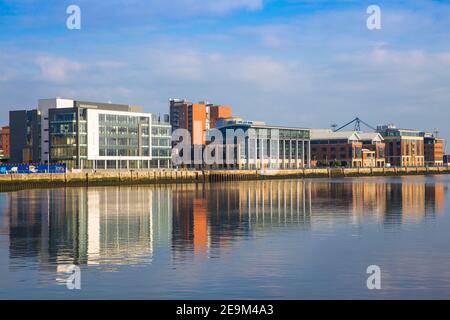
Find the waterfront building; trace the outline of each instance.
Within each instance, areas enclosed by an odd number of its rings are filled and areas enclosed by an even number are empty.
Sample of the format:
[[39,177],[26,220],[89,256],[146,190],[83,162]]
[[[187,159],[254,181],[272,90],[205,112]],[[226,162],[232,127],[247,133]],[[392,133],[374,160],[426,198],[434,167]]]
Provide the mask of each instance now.
[[221,167],[243,169],[296,169],[310,166],[310,129],[267,125],[263,122],[253,121],[244,121],[243,119],[235,117],[217,119],[217,129],[221,134],[223,138],[222,144],[216,146],[215,154],[221,154],[224,163]]
[[[346,132],[344,131],[334,132],[330,129],[316,129],[311,131],[311,151],[312,163],[316,166],[333,166],[356,167],[363,167],[363,144],[358,133],[353,131]],[[365,154],[366,164],[372,164],[374,155],[369,149],[365,148]]]
[[[69,169],[132,169],[169,168],[171,161],[171,129],[168,116],[161,119],[149,113],[143,113],[143,107],[119,104],[80,101],[56,98],[39,100],[38,110],[14,112],[10,112],[10,125],[23,136],[31,127],[34,134],[32,141],[24,140],[17,149],[31,148],[34,163],[39,155],[39,161],[45,163],[51,162],[65,163]],[[40,136],[36,137],[36,128],[39,128]],[[22,162],[28,159],[22,155]],[[40,145],[39,151],[36,145]]]
[[423,132],[422,134],[424,138],[424,153],[425,165],[430,166],[439,166],[444,164],[444,150],[445,140],[441,138],[436,137],[433,133],[427,133]]
[[150,163],[150,168],[171,168],[172,164],[172,132],[169,115],[165,114],[162,119],[158,116],[152,114],[151,133],[151,149],[152,151]]
[[449,165],[450,163],[450,155],[444,155],[443,159],[444,157],[444,164]]
[[376,167],[375,151],[363,148],[362,151],[362,167]]
[[13,138],[10,147],[10,163],[37,163],[41,162],[41,116],[39,110],[18,110],[9,112],[9,120],[10,134]]
[[[363,167],[384,167],[386,162],[385,159],[385,143],[383,138],[381,134],[374,132],[366,133],[358,132],[358,135],[363,146]],[[364,161],[367,155],[373,152],[373,157],[374,163],[369,164]]]
[[10,157],[10,130],[9,126],[5,126],[0,129],[0,160],[3,161],[8,161]]
[[386,162],[393,166],[402,166],[406,167],[415,166],[424,166],[424,138],[420,131],[411,129],[402,129],[396,128],[396,126],[391,124],[391,125],[378,126],[377,130],[384,138],[386,146]]
[[216,128],[218,118],[230,117],[232,115],[232,111],[231,107],[222,105],[216,105],[206,102],[192,103],[186,100],[178,99],[170,99],[170,119],[173,130],[180,129],[187,129],[191,135],[191,143],[194,145],[205,145],[206,141],[206,131],[213,128]]

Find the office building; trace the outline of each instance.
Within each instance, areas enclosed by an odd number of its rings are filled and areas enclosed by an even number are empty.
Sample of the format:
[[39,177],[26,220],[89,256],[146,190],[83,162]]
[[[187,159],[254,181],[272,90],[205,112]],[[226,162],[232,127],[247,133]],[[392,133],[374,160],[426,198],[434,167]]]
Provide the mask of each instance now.
[[[356,167],[363,167],[363,144],[358,133],[353,131],[345,132],[344,131],[334,132],[329,129],[316,129],[311,131],[311,154],[313,166],[333,166]],[[366,159],[374,154],[367,152],[371,150],[366,149]],[[365,161],[370,163],[373,161]]]
[[10,163],[41,163],[41,118],[39,110],[18,110],[16,111],[10,111],[9,118],[10,136],[12,136],[10,147]]
[[206,131],[212,128],[216,128],[218,119],[232,116],[232,111],[231,107],[220,105],[216,105],[206,102],[192,103],[186,100],[176,99],[170,99],[170,118],[173,131],[179,128],[186,129],[191,133],[191,143],[194,145],[204,145],[206,142]]
[[438,138],[435,134],[422,132],[424,140],[424,157],[425,165],[430,166],[438,166],[444,164],[444,150],[445,140],[441,138]]
[[420,131],[411,129],[402,129],[396,128],[396,126],[391,124],[391,125],[378,126],[377,130],[384,138],[386,146],[386,162],[392,166],[400,166],[404,167],[417,166],[424,166],[424,138]]
[[[10,112],[10,126],[24,138],[16,150],[18,158],[21,150],[30,149],[34,163],[39,158],[39,162],[65,163],[69,169],[132,169],[169,168],[171,160],[171,129],[168,116],[161,119],[149,113],[143,113],[143,107],[119,104],[78,101],[74,100],[56,98],[39,100],[38,109],[31,111]],[[26,139],[27,132],[33,132],[31,141]],[[28,159],[22,155],[22,162]],[[38,127],[39,137],[36,133]]]
[[223,166],[227,168],[248,169],[295,169],[309,167],[310,163],[310,129],[266,125],[264,122],[248,121],[235,117],[217,119],[217,128],[223,137],[222,148],[217,147],[216,155],[218,152],[222,157],[224,163]]
[[[386,162],[385,157],[385,144],[384,139],[380,133],[374,132],[367,133],[357,132],[363,147],[363,167],[384,167]],[[367,158],[373,158],[373,166],[368,164],[372,162],[367,162]],[[370,156],[371,153],[374,156]]]

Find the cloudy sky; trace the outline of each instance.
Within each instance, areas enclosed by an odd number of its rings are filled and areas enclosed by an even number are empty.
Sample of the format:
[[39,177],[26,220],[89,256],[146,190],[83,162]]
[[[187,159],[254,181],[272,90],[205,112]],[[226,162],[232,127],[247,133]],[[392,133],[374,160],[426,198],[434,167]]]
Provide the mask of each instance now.
[[[8,121],[8,110],[15,108],[34,108],[38,98],[61,97],[143,105],[147,110],[159,113],[168,112],[168,98],[185,98],[195,101],[205,100],[232,106],[236,115],[277,124],[307,127],[329,127],[332,123],[343,124],[358,115],[370,124],[395,123],[400,127],[410,127],[433,131],[437,128],[445,138],[450,138],[450,1],[414,0],[361,1],[351,0],[330,1],[314,0],[115,0],[104,1],[84,0],[0,0],[0,122],[5,125]],[[66,7],[76,3],[81,9],[81,30],[67,30],[66,25]],[[368,30],[366,9],[372,3],[381,7],[382,30]]]

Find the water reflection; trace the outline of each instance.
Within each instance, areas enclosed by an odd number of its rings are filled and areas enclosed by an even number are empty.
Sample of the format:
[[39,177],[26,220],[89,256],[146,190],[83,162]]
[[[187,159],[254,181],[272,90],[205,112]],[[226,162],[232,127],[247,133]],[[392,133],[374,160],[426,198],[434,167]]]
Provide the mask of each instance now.
[[10,215],[10,258],[15,259],[24,259],[35,258],[46,265],[71,263],[78,264],[119,264],[140,263],[152,260],[155,242],[167,245],[170,241],[172,223],[171,202],[172,191],[167,189],[129,188],[97,188],[93,189],[75,188],[66,189],[30,190],[11,193],[9,197]]
[[362,179],[337,181],[325,180],[290,180],[230,183],[210,185],[184,185],[161,187],[112,187],[29,190],[9,193],[7,209],[9,217],[2,227],[8,226],[10,266],[14,268],[29,267],[32,262],[39,268],[56,269],[58,265],[70,263],[84,265],[150,264],[160,250],[168,250],[174,259],[184,259],[188,256],[203,256],[214,255],[216,249],[222,249],[247,238],[288,231],[294,228],[307,230],[351,223],[355,224],[374,223],[389,227],[418,222],[443,214],[445,197],[448,188],[446,183],[434,182],[430,183],[423,179]]

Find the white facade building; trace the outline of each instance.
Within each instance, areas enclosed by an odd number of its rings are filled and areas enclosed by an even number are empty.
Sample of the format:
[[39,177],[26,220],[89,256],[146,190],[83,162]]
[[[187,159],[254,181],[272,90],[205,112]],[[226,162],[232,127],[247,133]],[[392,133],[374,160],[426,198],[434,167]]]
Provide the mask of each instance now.
[[171,167],[171,127],[167,116],[163,121],[152,114],[143,112],[142,107],[108,103],[86,102],[58,98],[52,99],[39,100],[41,135],[41,162],[66,163],[68,168],[83,169],[134,169],[167,168]]

